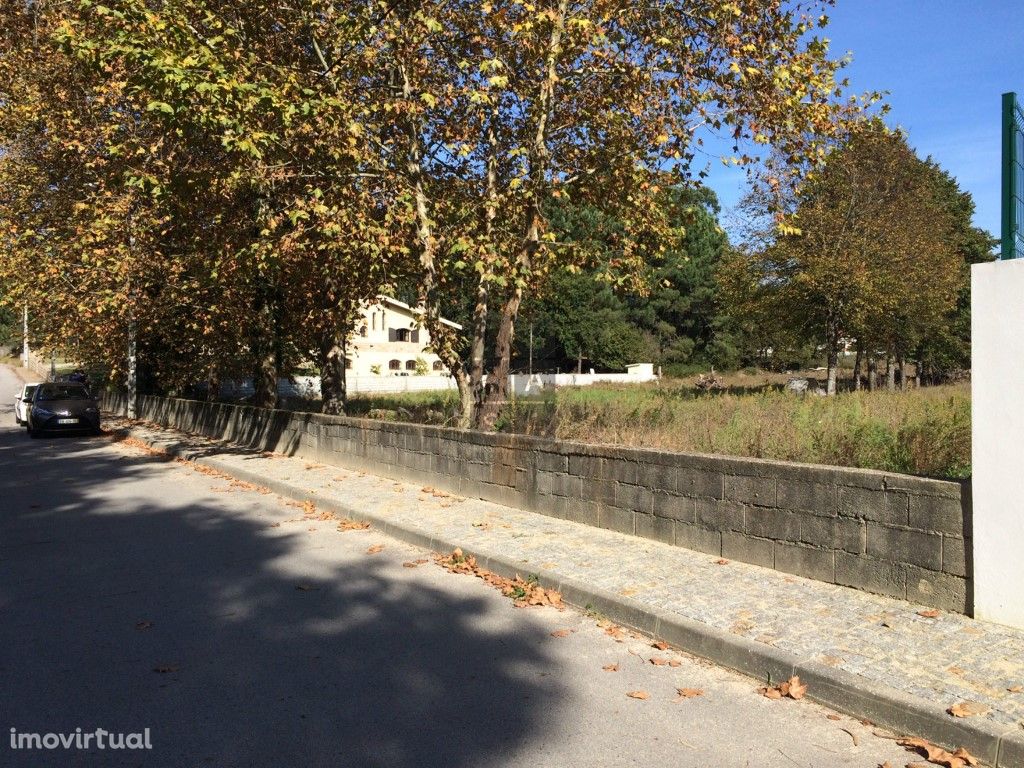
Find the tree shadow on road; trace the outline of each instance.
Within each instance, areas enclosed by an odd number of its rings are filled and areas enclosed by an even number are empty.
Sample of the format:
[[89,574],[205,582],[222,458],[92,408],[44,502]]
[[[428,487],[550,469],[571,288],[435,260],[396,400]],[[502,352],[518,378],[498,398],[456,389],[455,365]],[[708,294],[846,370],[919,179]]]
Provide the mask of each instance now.
[[225,504],[159,498],[175,487],[160,456],[120,455],[104,441],[77,439],[30,441],[14,431],[0,431],[0,685],[7,707],[0,728],[23,732],[124,731],[152,730],[153,751],[20,752],[0,744],[4,765],[261,766],[466,766],[505,762],[520,747],[547,734],[567,696],[542,645],[547,630],[525,612],[513,628],[498,616],[489,595],[439,588],[392,560],[311,548],[305,525],[276,527],[247,513],[243,501],[256,495],[224,495]]

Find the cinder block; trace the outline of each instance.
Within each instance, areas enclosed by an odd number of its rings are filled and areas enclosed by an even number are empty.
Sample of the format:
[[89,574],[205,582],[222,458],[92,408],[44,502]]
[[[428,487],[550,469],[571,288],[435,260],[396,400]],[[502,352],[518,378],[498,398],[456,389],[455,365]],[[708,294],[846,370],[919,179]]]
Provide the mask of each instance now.
[[585,478],[595,479],[602,477],[602,459],[598,457],[575,455],[568,456],[569,466],[569,473],[575,475]]
[[565,498],[565,519],[578,523],[599,527],[600,521],[600,508],[598,504],[592,501],[572,498]]
[[655,516],[670,519],[691,523],[695,522],[695,499],[688,497],[666,493],[658,492],[653,494],[653,512]]
[[907,569],[907,581],[906,600],[960,613],[968,613],[967,583],[964,578],[944,573],[939,573],[911,566]]
[[725,480],[725,495],[726,499],[746,504],[767,507],[775,507],[777,503],[777,481],[775,477],[770,477],[735,475],[726,475]]
[[811,515],[800,515],[800,541],[818,547],[841,550],[855,554],[863,554],[866,550],[865,522],[861,520],[832,517],[822,517]]
[[668,519],[645,514],[637,514],[635,518],[636,535],[645,538],[669,544],[675,544],[675,520]]
[[744,506],[731,501],[707,499],[695,499],[696,513],[696,522],[703,527],[719,531],[744,531]]
[[653,494],[646,488],[640,486],[618,483],[615,488],[614,495],[614,506],[625,509],[629,509],[640,513],[651,514],[652,508]]
[[866,552],[869,556],[881,560],[888,560],[916,565],[936,571],[940,571],[942,567],[942,540],[940,535],[906,529],[894,528],[877,524],[867,523]]
[[780,571],[831,583],[835,581],[835,551],[830,549],[822,549],[781,542],[776,542],[775,551],[775,568]]
[[951,498],[914,495],[910,496],[909,523],[911,527],[927,531],[933,531],[956,536],[964,536],[964,520],[960,500]]
[[678,470],[675,466],[643,462],[639,464],[636,484],[649,488],[652,492],[665,491],[675,491],[677,486]]
[[864,556],[856,556],[845,552],[835,551],[835,579],[836,583],[861,589],[867,591],[906,599],[907,568],[906,564],[877,560]]
[[774,542],[768,539],[763,539],[736,532],[722,532],[722,557],[771,568],[774,568]]
[[536,468],[540,471],[555,472],[563,473],[568,471],[568,456],[561,454],[542,452],[536,452],[534,459]]
[[795,513],[785,510],[770,508],[747,507],[745,517],[744,532],[754,536],[792,542],[798,541],[800,536],[800,521]]
[[676,478],[676,490],[681,494],[692,497],[701,498],[724,499],[724,476],[722,472],[687,468],[679,468]]
[[968,562],[967,555],[973,540],[943,536],[942,541],[942,571],[955,576],[967,577],[971,575],[968,571]]
[[722,555],[722,532],[712,531],[689,523],[675,522],[675,545],[696,551],[718,556]]
[[839,490],[839,514],[846,517],[861,518],[878,522],[900,525],[906,525],[909,518],[909,495],[901,491],[880,491],[842,486]]
[[833,516],[838,513],[838,486],[831,484],[786,480],[779,480],[777,491],[777,503],[779,508],[797,511],[808,511],[820,515],[828,515]]
[[603,478],[633,485],[637,484],[639,471],[639,462],[618,458],[605,458],[603,461]]
[[599,527],[623,533],[635,534],[635,512],[615,507],[609,507],[601,506],[599,514]]

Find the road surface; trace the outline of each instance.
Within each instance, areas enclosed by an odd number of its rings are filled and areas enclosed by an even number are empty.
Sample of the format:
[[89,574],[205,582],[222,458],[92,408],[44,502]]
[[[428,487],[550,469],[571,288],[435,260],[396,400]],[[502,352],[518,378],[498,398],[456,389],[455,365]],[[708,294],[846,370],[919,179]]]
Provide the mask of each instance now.
[[[509,766],[696,766],[770,768],[903,765],[916,759],[868,726],[804,701],[770,700],[756,693],[757,682],[684,655],[654,649],[644,637],[611,637],[593,616],[550,608],[515,608],[510,600],[474,577],[449,573],[432,562],[402,566],[430,555],[370,530],[339,532],[334,521],[312,521],[286,502],[106,438],[60,437],[31,440],[14,423],[12,403],[19,382],[12,369],[0,367],[0,450],[0,739],[0,765],[13,766],[165,766],[169,768]],[[30,735],[76,738],[100,728],[122,736],[145,733],[149,749],[98,749],[95,741],[36,750]],[[679,699],[678,688],[700,689],[700,695]],[[651,664],[651,657],[676,660],[679,666]]]

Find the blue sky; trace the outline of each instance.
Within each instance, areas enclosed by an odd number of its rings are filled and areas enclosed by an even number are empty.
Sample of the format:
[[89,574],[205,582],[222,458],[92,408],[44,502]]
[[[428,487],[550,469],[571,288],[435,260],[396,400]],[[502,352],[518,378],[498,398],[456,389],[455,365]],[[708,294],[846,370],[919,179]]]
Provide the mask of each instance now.
[[[972,193],[977,207],[974,223],[999,237],[1000,217],[1000,94],[1014,90],[1024,99],[1024,3],[1019,0],[841,0],[828,12],[831,22],[823,34],[830,39],[833,57],[852,51],[854,61],[847,70],[853,91],[884,90],[891,108],[886,122],[906,129],[911,144],[922,157],[930,155],[959,181],[961,188]],[[711,182],[726,209],[735,204],[744,189],[743,175],[713,164]]]

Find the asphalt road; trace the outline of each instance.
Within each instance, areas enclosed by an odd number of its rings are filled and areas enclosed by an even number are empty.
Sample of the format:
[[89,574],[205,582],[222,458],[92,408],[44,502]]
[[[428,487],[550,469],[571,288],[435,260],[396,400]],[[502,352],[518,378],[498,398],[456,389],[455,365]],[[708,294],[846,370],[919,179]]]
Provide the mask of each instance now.
[[[12,370],[0,367],[0,694],[0,766],[193,766],[197,768],[323,766],[418,768],[425,766],[697,766],[771,768],[902,765],[914,759],[892,741],[872,735],[872,728],[804,701],[772,701],[756,693],[756,682],[687,656],[653,649],[641,636],[615,640],[590,615],[547,608],[520,609],[477,578],[448,573],[433,563],[402,567],[428,554],[371,531],[338,532],[335,522],[303,520],[302,511],[271,495],[261,494],[106,438],[60,437],[31,440],[13,423],[13,394],[19,383]],[[127,734],[149,730],[150,750],[11,748],[25,734],[77,734],[76,729]],[[701,695],[679,700],[676,688],[701,689]],[[651,664],[650,657],[678,660],[679,666]],[[648,693],[647,700],[628,698],[630,690]]]

